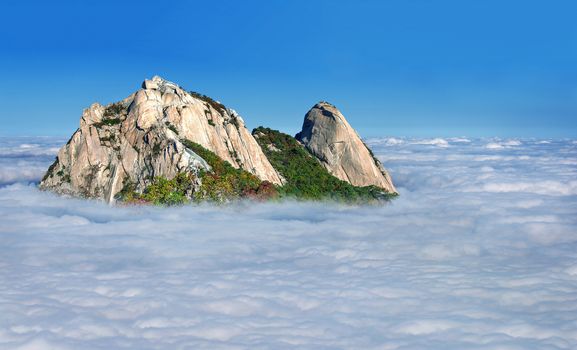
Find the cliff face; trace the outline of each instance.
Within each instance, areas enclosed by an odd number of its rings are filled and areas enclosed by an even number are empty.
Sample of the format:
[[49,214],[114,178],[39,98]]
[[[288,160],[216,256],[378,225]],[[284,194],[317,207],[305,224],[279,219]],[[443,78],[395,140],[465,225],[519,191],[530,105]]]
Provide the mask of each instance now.
[[[135,100],[139,103],[137,99],[139,94],[143,95],[144,104],[140,114],[143,121],[143,128],[159,119],[164,121],[175,127],[180,137],[197,143],[210,150],[222,159],[227,161],[235,167],[244,169],[260,178],[275,184],[281,184],[282,180],[270,163],[249,131],[245,126],[244,120],[236,112],[205,96],[187,93],[176,85],[156,77],[151,81],[144,81],[145,90],[138,91]],[[146,110],[158,110],[148,117]]]
[[305,116],[302,131],[295,136],[312,154],[318,158],[323,166],[333,175],[356,186],[366,186],[373,185],[381,188],[391,193],[397,192],[388,173],[363,142],[338,109],[327,102],[319,102]]
[[324,101],[316,105],[306,114],[302,130],[295,138],[266,128],[258,128],[255,137],[247,130],[241,117],[233,110],[206,96],[184,90],[177,85],[158,77],[143,81],[141,89],[119,102],[104,106],[96,103],[83,111],[80,126],[65,146],[60,149],[56,160],[48,170],[39,187],[59,193],[114,202],[118,198],[128,202],[181,203],[191,199],[225,201],[244,197],[271,198],[277,195],[310,199],[329,198],[343,200],[387,199],[394,197],[396,191],[388,174],[337,109]]
[[210,171],[210,167],[206,161],[180,141],[189,140],[201,145],[237,168],[241,168],[264,180],[281,185],[283,180],[272,166],[236,112],[205,96],[187,92],[175,84],[158,77],[144,81],[142,88],[122,101],[105,107],[99,104],[94,104],[84,111],[80,123],[80,127],[73,135],[67,144],[61,148],[55,161],[40,184],[40,188],[62,193],[102,199],[112,203],[116,194],[131,183],[136,191],[143,191],[155,176],[170,178],[181,172],[196,174],[202,170]]

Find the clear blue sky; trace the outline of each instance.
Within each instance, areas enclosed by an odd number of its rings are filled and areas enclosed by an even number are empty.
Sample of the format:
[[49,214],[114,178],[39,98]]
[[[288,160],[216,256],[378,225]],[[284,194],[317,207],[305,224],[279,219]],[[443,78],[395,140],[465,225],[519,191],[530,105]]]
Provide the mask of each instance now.
[[82,109],[94,102],[108,103],[125,97],[138,88],[143,79],[158,74],[187,88],[212,96],[243,115],[250,129],[262,124],[294,134],[300,128],[304,114],[317,100],[326,100],[338,106],[362,136],[459,136],[576,137],[577,130],[577,1],[488,0],[304,1],[126,1],[121,4],[110,1],[8,1],[0,4],[0,97],[1,135],[70,135],[77,127]]

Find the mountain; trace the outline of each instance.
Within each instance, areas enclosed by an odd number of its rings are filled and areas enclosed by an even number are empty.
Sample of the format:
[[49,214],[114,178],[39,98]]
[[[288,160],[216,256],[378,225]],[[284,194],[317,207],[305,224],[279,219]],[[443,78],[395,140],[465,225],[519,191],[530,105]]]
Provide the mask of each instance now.
[[192,141],[210,150],[236,168],[241,168],[264,180],[281,185],[282,180],[244,125],[244,121],[236,112],[209,98],[199,94],[187,92],[175,84],[158,77],[143,82],[142,88],[122,101],[106,106],[95,103],[83,112],[79,128],[72,136],[70,140],[59,152],[56,161],[42,181],[40,187],[62,193],[102,199],[112,202],[117,194],[129,183],[137,191],[143,192],[155,176],[172,178],[181,172],[191,172],[195,175],[200,170],[210,171],[210,167],[205,161],[183,144],[182,140]]
[[[242,119],[235,111],[204,95],[186,91],[176,84],[156,76],[142,83],[142,88],[121,101],[104,106],[96,103],[83,111],[79,128],[61,149],[39,185],[41,189],[74,196],[100,199],[111,203],[117,201],[141,203],[178,204],[191,200],[225,201],[246,197],[263,199],[285,196],[312,199],[330,198],[341,199],[382,199],[396,193],[386,171],[376,172],[373,168],[380,166],[378,160],[363,153],[357,159],[350,153],[355,151],[370,153],[340,113],[346,127],[331,123],[321,123],[312,111],[305,116],[305,125],[314,124],[311,128],[303,128],[299,138],[302,144],[287,135],[291,152],[281,152],[285,160],[279,161],[279,154],[271,154],[275,144],[263,144],[263,140],[281,136],[278,131],[249,132]],[[308,185],[295,175],[295,171],[304,174],[316,174],[317,179],[325,179],[322,186]],[[328,162],[326,157],[339,141],[341,135],[348,135],[344,140],[346,152],[337,153],[337,157]],[[322,133],[323,137],[317,137],[319,129],[325,126],[329,128]],[[350,169],[354,167],[360,167],[355,173]],[[289,161],[291,172],[285,165]]]
[[388,192],[396,193],[396,190],[388,173],[355,131],[349,124],[341,112],[332,104],[325,102],[319,102],[306,113],[301,132],[294,137],[299,141],[311,152],[332,175],[355,186],[376,186],[384,189]]
[[291,136],[268,128],[260,127],[253,130],[253,134],[273,166],[278,170],[285,180],[283,186],[278,188],[279,193],[284,196],[312,200],[330,199],[339,201],[358,202],[369,202],[375,200],[386,200],[396,196],[396,192],[391,192],[374,185],[360,186],[355,186],[332,175],[313,154],[306,149],[301,143]]

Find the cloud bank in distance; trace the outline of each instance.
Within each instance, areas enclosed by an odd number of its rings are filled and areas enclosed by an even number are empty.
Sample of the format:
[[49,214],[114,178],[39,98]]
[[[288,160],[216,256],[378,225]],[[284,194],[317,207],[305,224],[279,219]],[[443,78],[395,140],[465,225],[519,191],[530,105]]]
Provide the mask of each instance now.
[[38,181],[64,140],[45,138],[2,138],[0,142],[0,349],[262,349],[576,349],[577,341],[577,144],[571,140],[433,139],[383,138],[366,140],[391,172],[402,195],[391,204],[377,207],[349,207],[316,203],[241,204],[217,208],[207,205],[165,209],[150,207],[111,207],[101,203],[60,197],[38,191],[31,182]]

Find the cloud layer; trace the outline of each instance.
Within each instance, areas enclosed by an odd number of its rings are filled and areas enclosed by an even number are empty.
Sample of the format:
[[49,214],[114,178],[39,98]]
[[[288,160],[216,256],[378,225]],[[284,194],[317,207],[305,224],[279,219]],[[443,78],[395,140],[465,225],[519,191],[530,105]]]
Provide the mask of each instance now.
[[167,209],[146,207],[110,207],[101,203],[63,198],[39,191],[28,181],[37,181],[51,161],[60,140],[0,139],[1,184],[0,200],[0,349],[260,349],[271,349],[577,349],[577,144],[569,140],[481,140],[453,139],[416,140],[397,138],[368,140],[390,171],[402,196],[392,204],[380,207],[352,207],[306,203],[258,204],[241,203],[225,207],[195,206]]
[[60,147],[66,141],[59,138],[35,137],[14,137],[10,138],[2,137],[0,140],[0,186],[20,182],[29,182],[38,181],[44,174],[56,155]]

